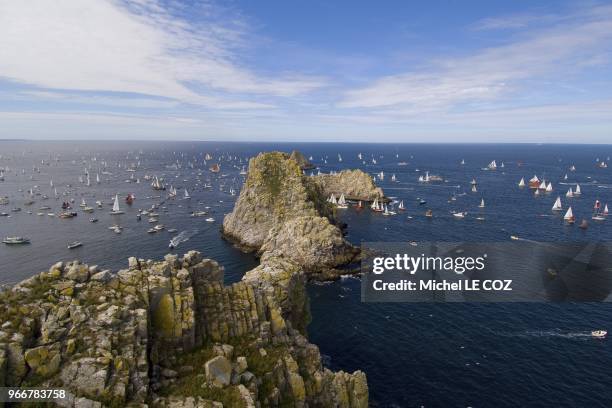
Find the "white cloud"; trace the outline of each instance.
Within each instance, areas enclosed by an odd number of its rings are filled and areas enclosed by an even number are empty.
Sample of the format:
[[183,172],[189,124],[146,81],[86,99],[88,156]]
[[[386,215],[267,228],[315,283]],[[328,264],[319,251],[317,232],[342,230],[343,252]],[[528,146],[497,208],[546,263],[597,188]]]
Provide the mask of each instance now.
[[224,20],[223,24],[210,20],[194,25],[178,17],[155,0],[143,0],[122,2],[110,0],[32,0],[24,1],[0,0],[0,76],[16,82],[48,89],[121,92],[165,97],[180,101],[224,108],[255,108],[266,106],[251,99],[256,96],[287,97],[311,91],[323,85],[322,79],[296,75],[274,78],[259,75],[241,66],[236,52],[244,43],[243,25],[240,21]]
[[339,106],[351,108],[410,107],[438,109],[442,111],[467,103],[495,100],[521,86],[521,81],[540,77],[545,74],[570,75],[586,65],[605,62],[611,50],[609,45],[612,40],[612,7],[597,7],[592,13],[580,14],[570,23],[566,21],[551,28],[538,30],[504,45],[481,50],[461,58],[441,59],[432,62],[427,70],[401,73],[380,78],[367,86],[346,92]]

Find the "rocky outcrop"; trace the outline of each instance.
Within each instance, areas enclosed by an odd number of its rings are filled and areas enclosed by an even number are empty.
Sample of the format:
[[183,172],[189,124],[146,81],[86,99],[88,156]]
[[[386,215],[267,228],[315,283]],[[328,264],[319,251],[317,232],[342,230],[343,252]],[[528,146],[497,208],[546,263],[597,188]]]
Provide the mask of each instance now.
[[57,402],[59,406],[92,407],[110,406],[231,407],[287,406],[300,407],[366,407],[368,403],[367,381],[363,373],[332,372],[322,366],[319,349],[305,338],[305,328],[309,318],[304,271],[293,262],[270,255],[265,264],[247,273],[243,281],[223,287],[223,267],[193,250],[182,257],[168,254],[162,262],[130,258],[127,269],[112,273],[77,262],[54,264],[49,270],[0,293],[0,386],[64,387],[70,396]]
[[290,156],[290,158],[297,162],[301,169],[304,170],[309,170],[315,168],[316,166],[309,162],[304,155],[300,152],[296,150],[293,150]]
[[344,239],[341,230],[336,224],[333,207],[326,201],[330,193],[341,191],[350,196],[367,199],[383,195],[382,190],[376,187],[368,175],[360,171],[345,171],[335,175],[307,177],[303,174],[297,161],[285,153],[273,152],[261,154],[250,161],[248,176],[233,211],[225,217],[223,225],[224,236],[248,250],[256,250],[264,263],[267,258],[283,258],[296,264],[311,278],[333,278],[339,275],[334,268],[349,264],[358,259],[359,251]]
[[345,170],[334,174],[322,174],[311,177],[310,181],[316,184],[327,197],[334,193],[337,197],[344,193],[346,199],[368,201],[372,201],[376,198],[380,199],[384,199],[384,194],[382,189],[376,186],[371,176],[360,170]]

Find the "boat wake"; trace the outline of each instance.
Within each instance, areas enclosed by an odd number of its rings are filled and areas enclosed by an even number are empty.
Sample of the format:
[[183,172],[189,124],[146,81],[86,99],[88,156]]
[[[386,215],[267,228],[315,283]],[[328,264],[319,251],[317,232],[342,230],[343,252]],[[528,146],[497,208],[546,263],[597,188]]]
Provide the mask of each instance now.
[[199,231],[196,229],[192,230],[186,230],[181,232],[170,240],[170,247],[175,248],[182,243],[187,241],[192,237],[196,235]]
[[580,340],[591,339],[592,335],[590,331],[569,332],[565,332],[554,330],[547,330],[543,331],[528,331],[515,335],[517,337],[528,337],[532,338],[536,337],[545,338],[559,338]]

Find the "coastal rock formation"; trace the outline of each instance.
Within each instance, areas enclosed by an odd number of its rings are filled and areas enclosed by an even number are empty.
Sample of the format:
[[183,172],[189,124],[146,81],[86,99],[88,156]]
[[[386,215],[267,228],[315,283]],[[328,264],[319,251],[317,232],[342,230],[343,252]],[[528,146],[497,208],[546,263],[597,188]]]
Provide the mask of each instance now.
[[290,156],[290,158],[297,162],[298,164],[302,170],[307,170],[315,168],[316,166],[309,162],[304,155],[300,152],[296,150],[293,150]]
[[330,175],[309,177],[304,175],[298,162],[292,158],[297,154],[290,155],[279,152],[261,154],[250,160],[248,176],[233,211],[225,217],[223,224],[223,232],[225,236],[245,249],[258,251],[263,264],[268,257],[281,257],[295,263],[309,275],[328,278],[339,275],[328,272],[339,266],[348,264],[358,259],[359,251],[344,239],[341,230],[336,224],[333,207],[327,203],[327,197],[332,193],[344,192],[348,196],[360,199],[383,197],[383,191],[375,186],[371,178],[360,170],[344,171],[336,175]]
[[223,268],[215,261],[203,258],[198,252],[191,251],[182,257],[168,254],[162,262],[129,258],[129,267],[114,274],[79,262],[57,263],[48,270],[0,293],[0,386],[62,387],[68,391],[68,398],[57,402],[59,406],[71,407],[132,406],[211,407],[368,407],[368,392],[365,374],[358,371],[352,374],[330,371],[322,366],[318,348],[307,340],[304,334],[309,317],[304,272],[293,262],[270,256],[265,265],[248,272],[242,282],[223,287]]
[[330,196],[334,193],[337,197],[344,193],[346,199],[372,201],[376,198],[381,199],[385,198],[382,188],[376,186],[371,176],[360,170],[343,170],[335,174],[323,174],[314,176],[310,179],[319,186],[325,196]]

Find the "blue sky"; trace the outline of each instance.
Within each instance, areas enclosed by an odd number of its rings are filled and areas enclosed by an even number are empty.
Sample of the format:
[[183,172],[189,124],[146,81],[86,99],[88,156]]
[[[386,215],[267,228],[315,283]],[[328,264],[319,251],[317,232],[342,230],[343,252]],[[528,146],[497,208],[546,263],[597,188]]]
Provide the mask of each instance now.
[[77,139],[273,140],[388,142],[545,142],[610,143],[612,139],[612,3],[581,1],[497,1],[360,2],[356,1],[199,1],[195,2],[151,0],[0,0],[0,138]]

